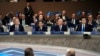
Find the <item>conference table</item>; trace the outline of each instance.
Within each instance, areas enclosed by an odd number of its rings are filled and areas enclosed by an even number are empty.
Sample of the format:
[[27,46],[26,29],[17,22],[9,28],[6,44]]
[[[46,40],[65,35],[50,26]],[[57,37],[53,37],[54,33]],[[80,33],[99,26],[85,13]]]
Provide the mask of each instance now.
[[[82,49],[96,51],[96,52],[100,52],[100,35],[99,37],[100,33],[100,32],[53,32],[55,31],[51,32],[45,32],[39,31],[41,32],[0,32],[0,42],[6,42],[21,43],[25,43],[29,44],[27,43],[38,44],[47,45],[60,46],[69,47]],[[83,38],[84,34],[86,34],[90,36],[92,38],[88,39],[85,39]]]
[[41,35],[39,34],[46,35],[81,35],[85,34],[94,35],[100,35],[100,32],[94,32],[96,31],[91,32],[87,32],[77,31],[70,32],[66,31],[68,32],[59,31],[55,31],[47,32],[39,31],[35,31],[33,32],[0,32],[0,35]]

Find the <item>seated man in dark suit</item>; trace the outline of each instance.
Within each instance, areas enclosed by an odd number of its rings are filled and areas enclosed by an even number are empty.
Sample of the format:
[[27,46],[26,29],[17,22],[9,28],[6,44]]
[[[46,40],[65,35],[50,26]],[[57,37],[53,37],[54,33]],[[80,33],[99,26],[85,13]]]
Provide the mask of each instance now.
[[81,20],[81,24],[80,24],[76,27],[76,31],[84,31],[82,32],[86,31],[90,31],[88,32],[92,31],[93,27],[91,25],[87,24],[86,18],[82,18]]
[[71,27],[75,28],[78,23],[79,25],[79,22],[77,18],[75,13],[74,12],[69,20],[70,21],[68,25],[70,27]]
[[22,14],[20,19],[19,20],[21,25],[25,26],[26,24],[25,16],[26,15]]
[[38,25],[36,25],[35,30],[36,31],[47,31],[47,28],[41,20],[40,22],[39,20]]
[[11,26],[10,27],[10,32],[15,32],[13,31],[18,32],[23,32],[24,30],[23,26],[21,25],[18,18],[14,18],[16,19],[13,19],[13,23],[15,23]]
[[58,19],[57,24],[58,25],[53,25],[55,26],[51,27],[51,31],[67,31],[67,27],[68,26],[64,25],[63,19]]
[[88,19],[87,23],[93,27],[97,27],[96,21],[94,19],[92,15],[88,15],[87,21]]

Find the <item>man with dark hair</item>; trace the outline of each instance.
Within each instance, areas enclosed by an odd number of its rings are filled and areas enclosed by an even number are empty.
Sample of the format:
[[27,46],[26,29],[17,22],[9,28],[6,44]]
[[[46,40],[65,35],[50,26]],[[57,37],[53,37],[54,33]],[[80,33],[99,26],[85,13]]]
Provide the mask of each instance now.
[[86,18],[82,18],[81,21],[80,25],[79,23],[77,27],[76,25],[76,31],[84,31],[82,32],[86,31],[89,31],[90,33],[93,29],[93,27],[89,24],[87,22]]
[[24,52],[24,56],[34,56],[33,49],[31,48],[26,48]]

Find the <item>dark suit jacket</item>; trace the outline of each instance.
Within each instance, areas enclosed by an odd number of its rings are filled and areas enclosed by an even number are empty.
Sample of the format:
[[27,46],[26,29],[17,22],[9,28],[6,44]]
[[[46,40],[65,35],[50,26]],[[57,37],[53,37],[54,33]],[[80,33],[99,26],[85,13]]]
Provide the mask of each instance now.
[[47,27],[45,26],[41,27],[43,28],[41,30],[39,26],[36,26],[35,29],[35,31],[47,31]]
[[0,27],[0,32],[4,32],[4,31],[3,27]]
[[1,19],[0,21],[2,22],[2,25],[6,25],[5,19]]
[[[20,23],[21,25],[22,23],[22,19],[19,19]],[[25,26],[26,24],[26,19],[25,21]]]
[[[85,24],[85,31],[87,31],[91,32],[93,29],[93,27],[91,25]],[[82,31],[82,24],[79,24],[77,27],[76,31]]]
[[[10,26],[10,32],[14,32],[15,30],[15,25],[11,25],[13,26]],[[19,31],[22,32],[24,31],[24,27],[21,25],[19,25]]]
[[31,24],[32,17],[34,13],[32,8],[33,7],[29,6],[30,9],[28,10],[26,6],[24,9],[24,13],[26,17],[25,20],[26,20],[26,24],[29,25]]
[[11,19],[7,16],[5,16],[3,20],[4,21],[4,25],[8,24],[9,23],[11,22],[9,21],[13,19]]
[[[97,27],[97,25],[96,21],[92,20],[91,24],[93,24],[90,26],[94,27]],[[87,23],[88,23],[88,22],[87,21]]]
[[[29,6],[29,11],[26,6],[24,9],[24,12],[26,17],[31,17],[32,17],[33,13],[34,13],[32,8],[33,7]],[[28,16],[28,15],[29,15],[30,16]]]
[[[69,20],[70,19],[66,16],[65,15],[65,20],[63,20],[68,22]],[[62,15],[59,16],[62,18]]]
[[[58,25],[54,25],[51,27],[51,31],[60,31],[60,29]],[[61,31],[67,31],[67,26],[66,25],[62,25],[62,27]]]
[[73,24],[72,19],[71,17],[68,23],[68,26],[71,27],[77,27],[75,26],[79,24],[79,22],[76,18],[75,20],[75,24]]

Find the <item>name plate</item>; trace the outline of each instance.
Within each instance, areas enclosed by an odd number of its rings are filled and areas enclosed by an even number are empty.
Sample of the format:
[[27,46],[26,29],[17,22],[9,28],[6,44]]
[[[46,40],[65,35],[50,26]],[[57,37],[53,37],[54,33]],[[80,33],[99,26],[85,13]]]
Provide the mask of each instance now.
[[9,32],[0,32],[0,35],[9,35]]
[[27,35],[27,32],[14,32],[14,35]]
[[36,32],[32,32],[32,34],[46,34],[42,31],[34,31]]
[[51,34],[64,34],[64,32],[62,31],[52,31]]
[[70,34],[83,34],[83,32],[81,31],[78,31],[74,32],[70,32]]
[[100,32],[91,32],[91,35],[100,35]]

